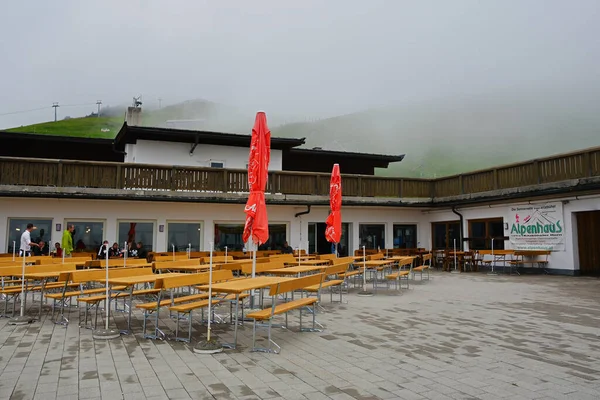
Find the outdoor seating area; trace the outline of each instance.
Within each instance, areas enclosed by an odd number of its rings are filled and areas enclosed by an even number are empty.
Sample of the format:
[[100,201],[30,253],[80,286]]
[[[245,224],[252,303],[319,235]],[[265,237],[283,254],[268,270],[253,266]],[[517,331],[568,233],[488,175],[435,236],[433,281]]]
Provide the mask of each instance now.
[[[119,296],[117,310],[111,305],[110,326],[126,332],[130,320],[131,331],[107,346],[104,341],[92,340],[92,324],[103,325],[103,311],[96,316],[93,302],[86,318],[84,304],[74,300],[102,295],[105,269],[88,269],[59,264],[67,272],[55,272],[55,280],[84,286],[56,288],[44,295],[50,299],[38,316],[39,293],[27,299],[27,312],[37,320],[26,327],[8,326],[9,318],[0,318],[0,365],[7,377],[38,360],[48,362],[55,356],[66,357],[61,365],[29,374],[30,388],[17,376],[0,387],[4,399],[15,393],[31,393],[45,390],[45,382],[56,382],[50,390],[67,397],[70,383],[80,392],[101,395],[136,393],[145,397],[228,398],[258,397],[263,398],[321,398],[350,393],[364,397],[389,398],[430,397],[442,390],[456,397],[493,397],[496,392],[531,398],[552,397],[558,383],[574,398],[594,398],[597,392],[591,372],[597,370],[597,350],[587,341],[594,329],[584,321],[599,314],[589,307],[596,281],[582,278],[564,281],[560,276],[511,276],[489,277],[484,274],[453,275],[430,270],[431,281],[419,282],[420,271],[409,292],[379,288],[372,298],[357,297],[358,290],[351,287],[344,290],[341,304],[335,288],[332,304],[324,285],[336,285],[335,272],[347,268],[328,265],[323,273],[302,274],[301,278],[262,273],[253,279],[236,276],[234,271],[223,269],[214,271],[214,315],[208,315],[207,273],[158,273],[145,266],[110,268],[109,277],[115,293],[127,293],[127,286],[136,281],[135,290],[154,289],[156,293],[133,298],[132,314],[121,304],[129,298]],[[224,345],[237,343],[237,349],[208,357],[191,352],[194,342],[203,339],[208,318],[213,319],[215,336]],[[582,308],[575,308],[567,321],[563,316],[564,305],[559,293],[575,297]],[[251,288],[264,288],[261,309],[248,310]],[[238,324],[234,325],[227,315],[238,297],[240,306]],[[547,354],[546,346],[558,347],[565,339],[575,347]],[[28,271],[28,287],[32,288],[40,276]],[[582,331],[575,335],[563,331],[576,323]],[[85,359],[91,355],[94,372],[89,371]],[[354,376],[369,376],[364,382],[348,375],[349,368]],[[424,381],[420,372],[434,369]],[[539,314],[537,302],[543,303],[544,313]],[[501,360],[494,354],[500,349],[504,352]],[[516,329],[529,323],[529,331]],[[265,356],[261,351],[282,352]],[[129,366],[127,372],[118,366],[124,363]],[[301,360],[311,357],[310,367]],[[398,340],[399,333],[411,340]],[[320,297],[313,291],[321,285]],[[107,380],[109,376],[119,377],[119,381]],[[71,306],[62,300],[73,298]],[[412,316],[397,319],[399,313]],[[68,322],[58,317],[62,311]],[[7,316],[11,317],[12,298]]]
[[549,258],[551,254],[550,250],[503,250],[499,250],[443,251],[433,251],[433,255],[435,267],[444,271],[477,272],[481,271],[512,274],[520,275],[525,267],[526,271],[547,273],[546,268],[549,262]]
[[[282,348],[270,337],[278,318],[283,318],[287,329],[289,317],[293,314],[298,316],[298,331],[319,331],[328,328],[319,322],[320,313],[325,312],[324,298],[329,308],[345,304],[344,295],[358,288],[365,289],[367,285],[375,291],[407,288],[416,275],[421,280],[430,278],[431,255],[417,256],[386,256],[383,252],[370,254],[363,259],[359,257],[338,257],[334,254],[272,254],[254,259],[235,259],[231,255],[194,258],[177,255],[154,255],[152,264],[143,259],[116,259],[96,260],[86,257],[70,257],[63,263],[50,257],[35,257],[8,259],[0,264],[1,287],[0,293],[4,301],[2,316],[9,318],[18,316],[22,301],[24,313],[38,320],[49,316],[54,323],[69,326],[75,321],[81,329],[97,329],[106,323],[107,308],[111,321],[116,313],[125,317],[126,325],[117,328],[124,334],[140,335],[144,338],[192,342],[193,331],[201,331],[209,320],[220,327],[224,336],[232,338],[226,347],[237,349],[238,330],[245,328],[244,321],[252,321],[253,339],[252,350],[278,353]],[[267,345],[258,345],[261,327],[267,327]],[[174,329],[170,329],[162,322],[167,314],[175,323]],[[131,322],[139,317],[143,320],[141,331]],[[307,328],[302,325],[302,318],[309,318],[311,327]],[[210,315],[206,312],[209,304],[213,306]],[[208,295],[209,284],[212,289],[212,299]]]

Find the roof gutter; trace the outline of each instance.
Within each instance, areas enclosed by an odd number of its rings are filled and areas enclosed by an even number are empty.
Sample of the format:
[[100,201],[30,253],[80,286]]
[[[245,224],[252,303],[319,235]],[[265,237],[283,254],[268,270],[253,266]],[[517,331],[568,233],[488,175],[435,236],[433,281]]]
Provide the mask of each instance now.
[[464,246],[463,239],[464,236],[463,231],[463,215],[456,210],[456,206],[453,206],[452,208],[452,212],[457,215],[458,215],[460,220],[459,239],[459,243],[461,251],[464,250]]
[[309,205],[311,204],[307,205],[307,210],[305,211],[300,212],[295,214],[295,216],[296,218],[303,215],[309,214],[311,211],[311,205]]

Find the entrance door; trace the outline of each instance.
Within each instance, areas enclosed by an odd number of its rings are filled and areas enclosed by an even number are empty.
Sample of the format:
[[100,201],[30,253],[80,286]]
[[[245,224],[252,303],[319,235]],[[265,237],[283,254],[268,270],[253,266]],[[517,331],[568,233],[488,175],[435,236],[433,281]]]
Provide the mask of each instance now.
[[[325,237],[326,223],[309,223],[308,227],[309,231],[308,235],[309,239],[309,251],[312,255],[314,253],[323,254],[328,254],[332,253],[332,244],[328,242]],[[349,223],[342,223],[342,231],[341,240],[339,248],[339,257],[347,256],[350,253],[348,237],[349,237]]]
[[600,275],[600,211],[592,211],[590,212],[584,212],[576,213],[577,223],[577,229],[580,275]]
[[455,242],[457,250],[461,250],[460,235],[460,221],[451,221],[449,222],[436,222],[432,223],[432,236],[433,250],[453,250]]

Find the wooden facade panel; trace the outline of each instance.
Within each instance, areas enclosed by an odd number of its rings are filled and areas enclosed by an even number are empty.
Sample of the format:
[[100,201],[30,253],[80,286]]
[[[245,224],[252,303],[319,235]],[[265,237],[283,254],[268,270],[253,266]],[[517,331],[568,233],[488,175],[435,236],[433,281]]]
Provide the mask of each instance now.
[[7,161],[0,164],[0,184],[5,185],[20,185],[43,186],[58,186],[58,163],[30,162]]
[[61,179],[63,187],[97,188],[114,188],[117,177],[117,168],[114,166],[98,164],[92,164],[92,165],[77,163],[62,163],[62,170]]
[[527,164],[521,164],[498,169],[498,189],[503,189],[523,186],[534,185],[538,183],[538,176],[536,170],[538,165],[534,163],[529,163]]
[[600,174],[600,150],[598,151],[593,151],[589,153],[590,155],[590,167],[589,165],[590,172],[590,176],[599,176]]
[[556,182],[562,180],[581,178],[587,176],[588,172],[584,165],[584,154],[575,154],[575,155],[540,161],[539,165],[540,183]]
[[401,197],[401,179],[377,178],[368,178],[363,178],[362,181],[363,188],[362,195],[366,197]]
[[426,198],[431,197],[433,181],[413,179],[402,179],[402,197],[411,198]]
[[455,196],[461,194],[460,185],[460,179],[457,175],[457,177],[443,178],[438,179],[434,181],[434,192],[436,197],[440,197]]
[[578,246],[579,264],[580,275],[600,275],[600,246],[597,245],[600,243],[600,211],[592,211],[588,212],[582,212],[576,213]]
[[494,170],[490,171],[485,171],[473,174],[468,174],[463,176],[463,183],[462,193],[476,193],[494,190],[495,188],[495,183]]

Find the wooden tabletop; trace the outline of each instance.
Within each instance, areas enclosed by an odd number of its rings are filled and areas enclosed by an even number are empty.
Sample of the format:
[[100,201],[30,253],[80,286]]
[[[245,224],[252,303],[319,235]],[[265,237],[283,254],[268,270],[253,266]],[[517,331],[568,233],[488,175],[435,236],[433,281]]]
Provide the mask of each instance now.
[[184,274],[178,273],[166,273],[164,274],[153,274],[127,277],[109,278],[108,282],[112,285],[116,285],[129,286],[142,283],[147,283],[154,282],[159,279],[175,276],[180,276]]
[[302,265],[300,266],[295,266],[284,268],[270,270],[264,271],[265,273],[279,275],[294,275],[309,272],[322,270],[326,268],[326,266],[316,266]]
[[376,267],[383,266],[395,263],[395,260],[391,260],[390,259],[386,260],[374,260],[363,262],[358,263],[359,266],[365,265],[368,267]]
[[401,261],[408,260],[408,259],[413,260],[418,257],[414,256],[392,256],[394,257],[390,257],[386,260]]
[[[208,266],[210,265],[197,265],[175,266],[161,266],[158,263],[155,267],[156,270],[164,270],[189,271],[208,271],[210,267]],[[213,270],[215,270],[217,266],[213,265]]]
[[[310,266],[325,265],[329,264],[330,260],[306,260],[302,261],[301,259],[300,265],[306,266]],[[287,261],[285,261],[285,264],[292,265],[297,264],[297,259],[295,262]]]
[[70,270],[68,271],[51,271],[45,272],[29,273],[25,272],[25,277],[29,279],[43,279],[50,278],[59,277],[61,273],[72,272],[74,271]]
[[[259,277],[234,280],[226,282],[218,283],[212,285],[212,291],[222,293],[228,293],[239,294],[254,289],[258,289],[267,287],[290,280],[295,278],[274,277],[268,276],[261,276]],[[208,290],[208,285],[199,286],[203,290]]]

